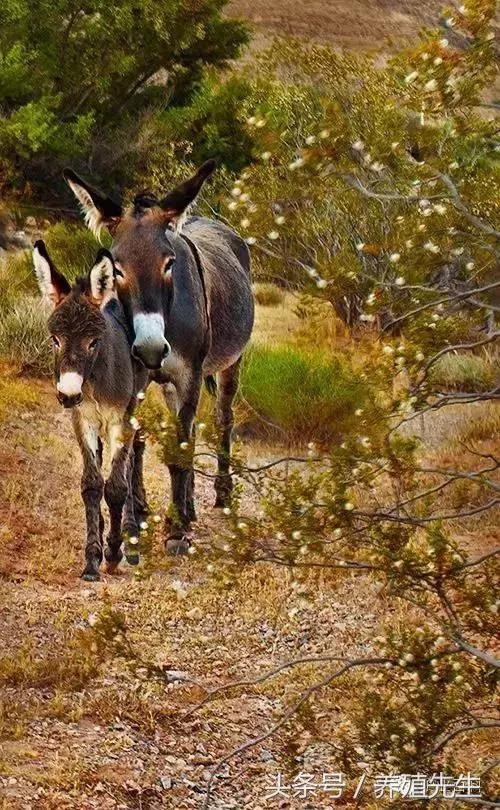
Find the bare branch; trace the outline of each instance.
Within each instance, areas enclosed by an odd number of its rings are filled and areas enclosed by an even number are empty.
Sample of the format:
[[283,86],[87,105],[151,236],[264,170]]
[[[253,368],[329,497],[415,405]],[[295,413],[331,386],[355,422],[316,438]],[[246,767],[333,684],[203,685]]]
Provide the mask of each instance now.
[[479,230],[488,235],[500,240],[500,232],[469,211],[469,210],[463,202],[454,183],[449,175],[440,173],[439,176],[449,191],[451,196],[451,201],[455,208],[461,212],[465,218]]
[[[374,659],[350,659],[345,656],[319,655],[321,656],[307,656],[294,659],[290,661],[286,662],[256,678],[232,682],[215,688],[209,691],[205,698],[183,715],[182,719],[186,719],[198,711],[219,694],[238,688],[253,686],[258,685],[284,671],[305,663],[337,662],[348,663],[354,663],[359,666],[363,660],[373,664]],[[397,663],[394,659],[387,658],[375,659],[379,664],[386,663]]]
[[455,632],[450,636],[455,643],[462,649],[487,664],[497,669],[500,668],[500,660],[481,650],[480,650],[463,639],[459,634]]
[[449,743],[453,739],[457,736],[466,733],[492,728],[496,728],[500,727],[500,721],[494,721],[492,722],[484,722],[473,725],[462,727],[450,732],[440,739],[434,748],[432,753],[437,753]]
[[500,286],[500,281],[489,284],[449,296],[444,297],[427,303],[408,311],[402,315],[385,325],[381,331],[384,332],[401,322],[412,316],[432,307],[457,301],[466,299],[474,295],[492,290]]
[[207,791],[203,806],[204,810],[209,807],[212,788],[213,783],[217,774],[224,765],[236,756],[260,744],[272,736],[292,718],[304,703],[308,701],[310,697],[350,670],[356,667],[366,665],[380,666],[387,662],[387,659],[382,659],[376,658],[353,661],[330,673],[320,681],[312,685],[302,693],[299,699],[272,727],[262,734],[233,749],[223,756],[217,763],[212,770],[207,786]]

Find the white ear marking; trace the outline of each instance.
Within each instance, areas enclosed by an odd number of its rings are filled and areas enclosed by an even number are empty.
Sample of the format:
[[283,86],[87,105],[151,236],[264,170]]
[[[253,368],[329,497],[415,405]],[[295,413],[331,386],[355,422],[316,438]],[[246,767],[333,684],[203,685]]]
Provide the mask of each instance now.
[[189,214],[189,208],[192,206],[188,206],[174,221],[175,233],[179,233],[183,230],[184,226]]
[[100,240],[100,234],[103,224],[103,217],[95,205],[90,194],[81,186],[68,179],[67,181],[70,187],[80,204],[87,225],[97,239]]
[[99,302],[102,308],[113,296],[115,291],[115,284],[113,264],[109,256],[103,256],[94,266],[90,272],[90,283],[92,296]]
[[33,251],[33,258],[34,270],[37,278],[38,284],[43,301],[54,308],[57,300],[57,292],[52,282],[51,271],[50,265],[46,258],[40,253],[36,246]]

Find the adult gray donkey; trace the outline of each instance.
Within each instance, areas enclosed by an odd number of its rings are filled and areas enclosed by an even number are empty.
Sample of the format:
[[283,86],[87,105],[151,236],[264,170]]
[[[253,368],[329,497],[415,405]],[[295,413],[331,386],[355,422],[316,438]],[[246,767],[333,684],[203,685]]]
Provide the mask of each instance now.
[[[218,469],[215,482],[216,506],[226,506],[230,501],[232,485],[229,467],[231,433],[233,422],[232,406],[238,383],[240,360],[253,328],[254,306],[251,285],[249,252],[245,241],[224,224],[210,219],[195,217],[186,218],[186,212],[215,167],[214,161],[208,161],[190,178],[160,200],[147,192],[137,195],[127,210],[85,182],[70,170],[65,170],[65,178],[81,205],[88,225],[96,234],[106,225],[114,238],[112,249],[118,294],[134,336],[131,354],[149,370],[151,379],[162,385],[167,405],[177,416],[179,442],[194,446],[194,420],[204,378],[210,388],[215,389],[214,375],[218,375],[216,413],[219,432]],[[191,521],[195,519],[194,500],[194,475],[192,463],[180,465],[174,461],[169,465],[173,510],[166,522],[166,549],[173,554],[187,553],[190,543],[188,534]]]

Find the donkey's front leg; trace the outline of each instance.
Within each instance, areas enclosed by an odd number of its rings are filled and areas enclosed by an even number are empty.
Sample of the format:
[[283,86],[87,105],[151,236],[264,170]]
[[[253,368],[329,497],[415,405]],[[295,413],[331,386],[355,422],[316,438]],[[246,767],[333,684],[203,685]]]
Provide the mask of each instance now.
[[82,455],[83,465],[83,470],[81,482],[81,492],[86,514],[87,537],[85,553],[86,565],[82,574],[82,578],[89,581],[100,580],[99,569],[102,559],[102,539],[103,521],[100,508],[104,487],[104,483],[100,468],[101,460],[101,454],[99,440],[96,427],[82,419],[80,411],[76,408],[73,412],[73,424]]
[[[110,529],[104,554],[106,559],[108,572],[112,573],[121,561],[123,554],[121,549],[122,541],[122,518],[125,502],[131,503],[131,465],[133,461],[132,453],[133,435],[126,427],[119,433],[119,441],[111,441],[112,461],[110,474],[104,486],[104,496],[110,513]],[[135,520],[132,515],[128,515],[128,521],[127,530],[137,534]]]
[[[171,480],[173,514],[168,518],[166,523],[167,533],[166,549],[169,554],[180,555],[188,553],[190,541],[186,535],[189,530],[194,511],[193,495],[194,481],[193,461],[192,456],[194,448],[189,447],[189,456],[184,458],[182,464],[169,464]],[[191,396],[181,407],[178,413],[178,438],[180,443],[191,442],[194,436],[193,425],[199,399],[201,384],[201,378],[191,389]]]

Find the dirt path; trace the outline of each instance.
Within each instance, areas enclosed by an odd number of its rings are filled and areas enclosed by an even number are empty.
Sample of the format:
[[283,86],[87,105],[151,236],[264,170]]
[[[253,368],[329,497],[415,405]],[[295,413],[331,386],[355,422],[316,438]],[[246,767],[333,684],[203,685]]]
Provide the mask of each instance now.
[[[2,689],[0,780],[0,808],[47,810],[51,808],[201,808],[211,767],[224,752],[268,728],[281,715],[283,694],[292,698],[298,686],[282,684],[277,694],[270,688],[244,690],[228,700],[215,702],[186,720],[181,718],[205,693],[204,688],[258,675],[293,657],[331,651],[367,652],[385,606],[369,583],[346,574],[337,582],[319,575],[312,604],[306,605],[295,595],[289,573],[256,566],[242,572],[237,586],[228,590],[207,573],[210,543],[224,531],[225,517],[214,511],[211,480],[197,478],[198,523],[196,529],[197,553],[141,580],[125,565],[121,574],[90,585],[79,580],[84,536],[83,513],[79,492],[80,455],[72,437],[67,414],[59,412],[49,383],[31,382],[29,404],[14,403],[0,442],[1,503],[0,601],[0,681]],[[293,760],[294,745],[285,732],[223,768],[215,786],[212,807],[263,808],[266,793],[287,756]],[[166,504],[165,472],[150,449],[146,463],[149,498],[162,513]],[[317,772],[340,770],[330,751],[313,746],[307,753]],[[166,676],[165,671],[181,672],[191,683],[173,682],[178,675]],[[158,537],[155,559],[162,560],[161,543]]]

